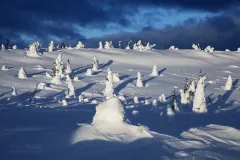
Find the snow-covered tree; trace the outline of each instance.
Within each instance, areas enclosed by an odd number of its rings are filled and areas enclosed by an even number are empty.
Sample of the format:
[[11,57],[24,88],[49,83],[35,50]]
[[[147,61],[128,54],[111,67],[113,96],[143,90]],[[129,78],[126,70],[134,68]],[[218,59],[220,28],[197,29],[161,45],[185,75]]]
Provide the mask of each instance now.
[[94,71],[98,71],[99,62],[97,56],[94,55],[93,57],[92,64],[93,65],[92,70]]
[[112,76],[113,74],[112,79],[113,77],[113,82],[118,83],[120,82],[119,74],[117,73],[113,73]]
[[2,44],[1,46],[1,50],[5,50],[5,46]]
[[181,100],[182,105],[183,104],[187,104],[188,102],[186,95],[182,89],[180,90]]
[[63,107],[67,107],[68,105],[67,101],[65,99],[61,101],[63,102],[62,103]]
[[134,97],[134,102],[135,104],[139,104],[139,100],[137,96]]
[[159,101],[162,102],[166,102],[167,101],[164,93],[160,96],[159,97]]
[[34,42],[33,45],[34,43],[37,50],[38,51],[40,51],[41,47],[41,44],[38,42]]
[[144,50],[145,47],[142,45],[142,41],[140,39],[137,43],[137,48],[140,50]]
[[105,84],[105,90],[104,95],[106,96],[106,100],[107,99],[114,97],[114,87],[112,81],[109,81],[107,77],[106,79]]
[[64,42],[62,42],[59,47],[62,49],[65,49],[66,47],[66,46]]
[[46,83],[41,82],[41,84],[40,82],[37,86],[37,89],[41,90],[45,90],[46,88]]
[[130,40],[127,45],[125,49],[130,49],[130,43],[133,41]]
[[168,49],[171,50],[175,50],[175,46],[172,46]]
[[133,48],[134,50],[138,50],[137,44],[135,43],[134,42]]
[[14,44],[13,49],[17,49],[17,45],[15,45]]
[[8,39],[7,38],[6,49],[10,50],[11,48],[12,50],[12,45],[10,40]]
[[175,114],[172,108],[170,107],[172,106],[168,106],[167,109],[167,116],[168,116],[170,117],[175,116]]
[[177,94],[175,88],[170,98],[169,108],[170,106],[172,110],[172,111],[177,112],[181,111],[180,110],[177,103]]
[[72,81],[72,80],[69,74],[66,74],[66,82]]
[[92,76],[92,69],[87,69],[87,71],[85,75],[88,76]]
[[98,49],[105,49],[103,47],[102,40],[101,42],[100,40]]
[[193,105],[193,109],[192,107],[193,112],[200,113],[207,113],[207,109],[205,97],[204,88],[204,79],[205,81],[206,77],[201,77],[198,82],[197,87],[194,98]]
[[227,52],[230,52],[230,50],[228,49],[224,50]]
[[136,86],[139,87],[143,87],[143,84],[141,74],[139,71],[137,74],[137,81]]
[[154,64],[153,69],[151,75],[152,76],[157,77],[158,76],[158,72],[156,64],[155,66]]
[[80,103],[83,102],[84,98],[82,94],[81,95],[80,94],[78,98]]
[[71,98],[72,95],[74,98],[76,97],[75,90],[72,80],[71,79],[68,83],[68,94]]
[[58,75],[62,78],[63,76],[64,78],[63,70],[64,66],[63,68],[62,54],[58,54],[58,56],[55,61],[53,71],[53,73],[54,71],[53,76]]
[[1,69],[1,70],[6,71],[10,69],[5,65],[3,65]]
[[84,44],[80,41],[79,41],[75,48],[78,49],[83,49],[84,48]]
[[238,47],[237,52],[240,52],[240,48],[239,49]]
[[51,40],[48,46],[48,52],[52,52],[54,49],[54,42],[52,41]]
[[114,48],[113,43],[111,40],[109,43],[110,48]]
[[225,90],[231,90],[232,88],[232,78],[230,74],[228,77],[228,79],[225,86]]
[[152,105],[156,107],[157,105],[158,107],[158,103],[157,99],[153,99],[152,104]]
[[210,53],[214,52],[214,48],[210,46],[208,46],[203,50],[206,52],[210,52]]
[[25,53],[27,53],[27,56],[34,57],[39,57],[39,55],[37,51],[35,43],[33,43],[29,45],[29,50]]
[[154,46],[155,48],[156,44],[150,45],[150,42],[148,42],[145,48],[145,50],[152,50]]
[[65,72],[67,74],[71,74],[72,73],[70,61],[68,58],[66,67]]
[[21,67],[18,74],[18,78],[21,79],[27,79],[28,78],[25,70],[23,67]]
[[16,88],[14,87],[12,87],[12,96],[17,96]]
[[113,74],[111,69],[109,68],[108,67],[107,73],[107,77],[108,81],[112,82],[113,84]]
[[111,47],[109,42],[107,41],[106,40],[104,47],[106,49],[110,49]]
[[192,48],[197,51],[198,50],[200,50],[199,46],[195,44],[194,45],[193,43]]
[[118,47],[121,48],[122,48],[121,43],[121,41],[119,41]]
[[59,75],[55,75],[52,80],[51,83],[56,84],[54,85],[58,85],[62,84],[61,77]]
[[79,81],[79,77],[77,76],[75,76],[73,80],[75,81]]

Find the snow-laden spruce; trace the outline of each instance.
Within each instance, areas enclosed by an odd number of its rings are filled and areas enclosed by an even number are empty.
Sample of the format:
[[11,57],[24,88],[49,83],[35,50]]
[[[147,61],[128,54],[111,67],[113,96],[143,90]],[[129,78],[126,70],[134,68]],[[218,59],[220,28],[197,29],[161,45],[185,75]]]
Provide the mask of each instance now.
[[62,105],[63,107],[67,107],[68,105],[67,101],[65,99],[63,100],[62,101]]
[[71,74],[72,73],[70,61],[68,58],[66,67],[65,72],[67,74]]
[[198,82],[194,98],[193,103],[193,109],[192,107],[193,112],[200,113],[206,113],[208,112],[206,104],[204,89],[204,79],[205,81],[206,77],[200,77],[199,81]]
[[12,87],[12,96],[17,96],[18,95],[15,87]]
[[135,96],[134,99],[133,99],[135,104],[139,104],[139,100],[137,96]]
[[97,56],[95,55],[93,56],[92,65],[93,65],[92,70],[94,71],[98,71],[99,66],[99,62]]
[[54,73],[53,74],[54,76],[57,75],[61,77],[61,78],[64,77],[63,71],[63,67],[62,54],[58,54],[58,55],[55,61],[53,71]]
[[231,75],[229,75],[224,89],[227,90],[227,91],[232,89],[232,79]]
[[142,80],[141,73],[139,71],[137,74],[137,81],[136,86],[139,87],[144,87]]
[[118,46],[120,48],[122,48],[121,41],[119,41]]
[[68,74],[66,74],[66,82],[72,81],[71,76]]
[[158,70],[156,65],[154,65],[153,68],[152,73],[149,75],[152,76],[157,77],[158,75]]
[[181,99],[181,103],[184,104],[186,104],[190,102],[193,98],[192,94],[193,95],[195,91],[195,85],[193,79],[190,83],[189,85],[188,79],[186,79],[186,83],[184,87],[184,90],[180,90]]
[[55,47],[54,46],[54,42],[52,41],[51,40],[48,46],[48,52],[52,52],[53,51]]
[[130,48],[130,43],[133,41],[130,40],[127,45],[125,49],[129,50]]
[[98,49],[104,49],[103,46],[102,40],[101,42],[100,40]]
[[40,82],[37,86],[37,89],[41,90],[45,90],[46,88],[46,83],[41,82],[41,84]]
[[167,101],[164,93],[160,96],[159,97],[159,101],[163,103]]
[[17,49],[17,45],[15,45],[14,44],[13,49]]
[[229,52],[232,50],[227,49],[224,51]]
[[68,83],[68,96],[72,97],[73,95],[74,99],[76,97],[75,90],[72,80],[71,79]]
[[155,48],[156,44],[151,45],[149,41],[144,49],[147,50],[152,50],[153,48],[154,46]]
[[83,49],[84,48],[84,44],[80,41],[79,41],[75,48],[78,49]]
[[135,43],[134,42],[133,48],[134,50],[138,50],[137,44]]
[[192,48],[197,51],[200,50],[201,50],[199,46],[199,43],[198,45],[194,44],[193,43]]
[[143,41],[139,40],[136,45],[137,45],[137,49],[141,51],[145,49],[145,48],[142,44],[142,42]]
[[113,72],[112,77],[114,83],[119,83],[121,81],[119,77],[119,74],[118,73],[114,73]]
[[80,96],[79,94],[78,100],[80,103],[84,101],[84,98],[82,94]]
[[176,112],[180,112],[180,110],[177,103],[177,94],[175,88],[172,94],[169,102],[170,102],[168,106],[169,109],[169,106],[172,110],[172,111]]
[[110,49],[111,48],[111,44],[107,41],[106,40],[104,47],[106,49]]
[[10,69],[5,65],[4,64],[1,68],[1,70],[6,71]]
[[28,79],[27,74],[24,68],[22,67],[21,67],[18,74],[18,78],[21,79]]
[[236,52],[240,52],[240,47],[239,47]]
[[33,43],[29,45],[29,47],[28,51],[26,51],[27,56],[32,57],[39,57],[39,55],[37,51],[37,49],[35,43]]
[[175,50],[175,46],[170,46],[169,50]]
[[113,84],[113,74],[111,69],[109,68],[108,67],[107,73],[107,77],[108,81],[112,82]]
[[114,97],[114,86],[112,81],[109,81],[108,77],[105,82],[105,86],[104,95],[106,98],[107,99]]
[[2,44],[1,46],[1,50],[5,50],[5,46]]
[[158,106],[158,102],[157,99],[153,99],[152,104],[154,107]]
[[57,85],[58,85],[62,84],[61,77],[59,75],[55,75],[52,80],[51,83]]
[[92,76],[92,69],[87,69],[87,72],[84,74],[87,76]]
[[210,46],[208,46],[203,50],[206,52],[210,52],[210,53],[214,52],[214,48]]

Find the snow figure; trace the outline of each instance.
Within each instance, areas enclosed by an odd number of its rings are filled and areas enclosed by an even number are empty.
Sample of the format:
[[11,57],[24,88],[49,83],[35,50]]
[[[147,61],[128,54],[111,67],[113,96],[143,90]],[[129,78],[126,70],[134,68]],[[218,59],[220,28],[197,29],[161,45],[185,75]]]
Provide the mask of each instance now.
[[92,76],[92,69],[87,69],[87,71],[85,75],[88,76]]
[[121,48],[122,48],[121,43],[121,41],[119,41],[118,47]]
[[37,87],[37,89],[41,90],[45,90],[46,88],[46,84],[42,82],[43,83],[39,83]]
[[137,96],[134,97],[134,102],[135,104],[139,104],[139,100]]
[[225,90],[227,90],[227,91],[232,89],[232,78],[230,74],[229,76],[225,86]]
[[65,107],[69,106],[68,105],[67,101],[65,99],[63,100],[62,101],[62,105]]
[[113,79],[113,82],[118,83],[120,82],[120,79],[118,73],[113,73],[113,77],[112,75]]
[[214,52],[214,48],[210,46],[208,46],[203,50],[206,52],[210,52],[210,53]]
[[1,46],[1,50],[5,50],[5,46],[2,44]]
[[67,74],[71,74],[72,72],[70,62],[70,60],[68,58],[66,67],[65,72]]
[[103,45],[101,40],[99,43],[99,45],[98,49],[103,49]]
[[207,109],[205,97],[204,90],[204,79],[205,81],[206,77],[201,77],[198,82],[197,87],[194,98],[193,103],[193,109],[192,107],[193,112],[200,113],[207,113]]
[[13,49],[17,49],[17,46],[15,45],[14,44]]
[[152,101],[152,105],[156,107],[158,105],[158,101],[155,99]]
[[29,45],[29,50],[25,53],[27,53],[27,56],[34,57],[39,57],[39,53],[38,55],[37,50],[35,44],[34,43]]
[[84,98],[82,94],[81,95],[80,94],[78,98],[80,103],[83,102]]
[[106,79],[105,84],[105,91],[104,95],[106,96],[106,100],[107,99],[114,97],[114,87],[112,81],[109,81],[107,77]]
[[158,72],[156,64],[155,66],[154,64],[153,69],[151,75],[152,76],[157,77],[158,76]]
[[83,49],[84,48],[84,44],[80,41],[79,41],[75,48],[78,49]]
[[160,96],[159,97],[159,101],[162,102],[166,102],[167,101],[165,96],[164,93]]
[[92,70],[94,71],[98,71],[98,68],[99,62],[96,56],[94,54],[92,62],[93,65]]
[[109,43],[110,48],[114,48],[113,43],[111,40]]
[[104,47],[106,49],[107,49],[111,48],[110,43],[107,41],[106,40]]
[[230,50],[228,49],[224,50],[227,52],[230,52]]
[[136,86],[139,87],[143,87],[143,81],[142,83],[141,73],[139,71],[137,74],[137,82]]
[[76,96],[75,93],[75,89],[73,85],[72,81],[71,79],[68,83],[68,94],[71,98],[72,95],[75,99]]
[[58,75],[61,77],[64,77],[63,70],[63,69],[62,54],[59,54],[55,61],[53,70],[54,72],[53,76]]
[[135,43],[134,42],[133,48],[134,50],[138,50],[137,44]]
[[108,81],[113,82],[113,74],[111,69],[109,68],[108,67],[107,76]]
[[198,50],[199,50],[201,49],[197,46],[199,45],[194,44],[193,43],[192,48],[197,51]]
[[48,52],[52,52],[54,49],[54,42],[52,41],[50,41],[48,48]]
[[62,84],[61,77],[59,75],[55,75],[52,80],[51,83],[56,84],[54,85],[58,85]]
[[12,87],[12,96],[17,96],[17,93],[15,87]]
[[175,46],[172,46],[168,49],[171,50],[175,50]]
[[180,112],[180,110],[177,104],[177,94],[175,88],[171,96],[169,107],[171,107],[171,109],[175,112]]
[[142,45],[142,41],[140,39],[137,43],[137,48],[140,50],[144,50],[145,47]]
[[239,49],[238,47],[237,52],[240,52],[240,48]]
[[66,82],[72,81],[72,80],[69,74],[67,74],[66,77]]
[[27,79],[28,78],[25,70],[23,67],[21,67],[18,74],[18,78],[21,79]]
[[1,69],[1,70],[6,71],[10,69],[5,65],[3,65]]

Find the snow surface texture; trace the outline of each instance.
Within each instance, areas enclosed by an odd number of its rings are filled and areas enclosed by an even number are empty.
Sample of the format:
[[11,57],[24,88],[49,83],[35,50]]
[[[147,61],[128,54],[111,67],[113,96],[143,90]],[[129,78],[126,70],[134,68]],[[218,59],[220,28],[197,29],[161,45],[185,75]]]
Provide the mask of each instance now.
[[[56,160],[65,159],[239,159],[240,155],[239,143],[240,135],[239,111],[240,107],[238,78],[240,74],[239,66],[240,62],[240,54],[231,51],[227,52],[223,51],[206,52],[199,50],[139,50],[136,42],[136,50],[132,49],[133,43],[129,45],[131,49],[91,49],[87,48],[77,49],[66,49],[58,50],[54,48],[51,53],[43,52],[40,57],[30,57],[23,54],[26,50],[18,49],[0,51],[0,64],[7,67],[0,71],[0,143],[4,150],[0,151],[2,156],[14,152],[14,156],[19,156],[19,152],[25,152],[25,159],[37,159],[33,156],[46,156]],[[207,78],[199,91],[197,86],[195,95],[201,98],[196,98],[196,108],[201,111],[202,101],[209,113],[197,114],[192,111],[194,101],[182,105],[179,91],[184,88],[186,78],[194,80],[192,90],[196,89],[194,83],[198,85],[198,73],[201,68]],[[108,73],[110,67],[113,80],[110,99],[106,101],[106,96],[104,95],[106,78]],[[180,112],[169,110],[168,106],[173,87],[177,90],[176,104],[180,108]],[[84,75],[88,69],[92,69],[92,59],[95,54],[99,60],[98,71],[93,71],[91,76]],[[61,76],[53,77],[52,67],[57,58],[62,60],[57,62],[57,68],[61,69]],[[68,80],[65,72],[68,58],[71,62],[71,75]],[[31,149],[24,147],[29,144],[43,144],[43,150],[36,150],[36,146]],[[18,72],[22,66],[28,79],[18,79]],[[230,73],[232,78],[232,87],[225,91],[225,86]],[[141,72],[142,87],[137,87],[137,72]],[[156,64],[159,76],[151,76],[153,64]],[[72,86],[68,86],[69,79],[77,77]],[[65,97],[71,89],[76,96]],[[114,73],[120,78],[120,82],[115,83]],[[51,83],[54,78],[62,83]],[[23,147],[24,151],[18,149]],[[21,147],[11,147],[15,145]]]

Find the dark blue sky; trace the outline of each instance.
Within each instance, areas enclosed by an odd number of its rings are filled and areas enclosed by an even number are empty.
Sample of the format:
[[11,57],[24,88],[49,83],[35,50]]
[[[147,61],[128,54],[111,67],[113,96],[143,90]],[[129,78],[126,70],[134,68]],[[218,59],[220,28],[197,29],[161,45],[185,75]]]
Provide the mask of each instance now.
[[76,44],[79,39],[86,43],[86,47],[98,47],[98,40],[112,40],[116,42],[120,40],[125,43],[130,39],[134,41],[141,39],[144,41],[149,41],[157,44],[157,48],[169,48],[170,45],[174,45],[180,48],[191,48],[192,43],[200,43],[203,48],[207,45],[211,45],[217,49],[225,49],[227,48],[236,50],[240,45],[239,41],[240,37],[240,0],[70,0],[66,1],[62,0],[4,0],[0,6],[0,41],[4,44],[7,37],[19,45],[25,47],[34,40],[37,40],[44,44],[51,40],[58,42],[64,41],[68,43]]

